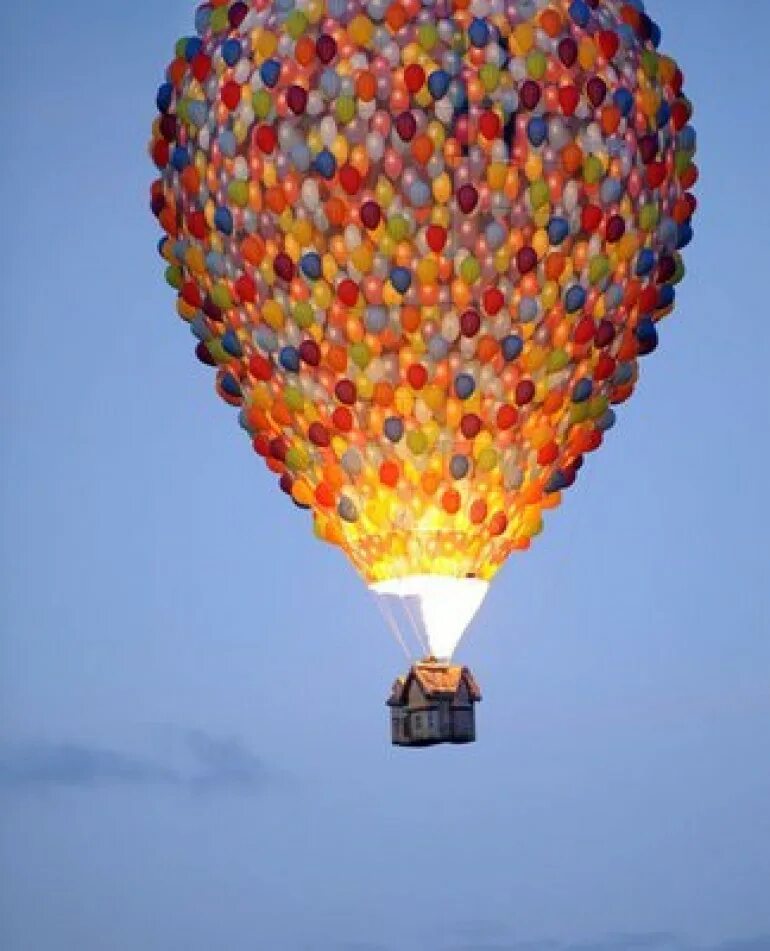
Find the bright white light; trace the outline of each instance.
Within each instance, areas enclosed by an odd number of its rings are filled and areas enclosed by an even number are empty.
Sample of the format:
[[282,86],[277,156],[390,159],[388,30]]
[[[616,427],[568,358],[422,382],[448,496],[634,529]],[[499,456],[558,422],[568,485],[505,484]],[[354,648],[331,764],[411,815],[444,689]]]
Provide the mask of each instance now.
[[427,644],[430,654],[438,659],[446,660],[451,659],[462,637],[481,605],[489,588],[488,582],[475,578],[460,578],[437,575],[415,575],[371,584],[371,591],[384,602],[383,606],[394,618],[402,634],[406,634],[412,625],[422,643]]

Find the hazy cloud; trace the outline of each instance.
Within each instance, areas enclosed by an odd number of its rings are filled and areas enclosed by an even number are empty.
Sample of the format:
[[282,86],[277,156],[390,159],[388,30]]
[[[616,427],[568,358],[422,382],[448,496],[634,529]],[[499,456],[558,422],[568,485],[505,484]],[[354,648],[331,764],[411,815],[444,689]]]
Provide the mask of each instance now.
[[680,936],[667,932],[652,932],[648,933],[627,933],[604,936],[596,939],[571,942],[548,941],[526,941],[470,942],[466,940],[445,947],[444,951],[770,951],[770,936],[759,936],[751,939],[739,940],[730,940],[715,944],[704,945],[696,944]]
[[179,734],[175,750],[168,763],[157,757],[131,754],[118,750],[70,742],[52,742],[0,743],[0,790],[12,791],[119,786],[163,786],[184,788],[196,791],[214,791],[235,790],[247,792],[258,792],[267,781],[266,771],[260,759],[237,738],[212,736],[202,731],[187,731]]
[[198,765],[190,778],[191,784],[198,788],[209,789],[232,789],[255,790],[261,787],[266,779],[265,770],[260,759],[239,740],[231,737],[218,738],[201,731],[192,731],[187,733],[186,740],[189,751]]
[[713,948],[713,951],[770,951],[770,935],[765,935],[745,940],[733,940],[721,943]]
[[348,942],[338,946],[335,945],[335,950],[339,947],[340,951],[389,951],[388,947],[382,944],[369,942],[357,942]]
[[318,939],[315,939],[312,945],[304,945],[301,951],[321,951],[322,947],[324,951],[394,951],[392,946],[370,941],[336,941],[332,944],[328,944],[324,941],[322,945],[318,943]]
[[[477,945],[480,939],[487,942],[509,937],[510,927],[503,921],[488,919],[476,919],[470,918],[453,923],[451,927],[451,934],[454,940],[473,941]],[[449,933],[445,927],[445,933]]]
[[444,951],[567,951],[568,947],[560,942],[552,940],[515,941],[498,938],[493,940],[483,936],[478,940],[467,934],[461,941],[445,946]]
[[486,941],[482,947],[477,940],[472,942],[467,938],[461,943],[446,947],[446,951],[695,951],[690,944],[675,935],[665,932],[608,935],[591,940],[572,942],[562,942],[554,940],[524,941],[499,940],[495,942]]
[[545,951],[562,951],[564,946],[554,942],[510,942],[480,943],[475,941],[446,946],[445,951],[540,951],[541,948]]
[[679,936],[666,932],[651,932],[647,933],[626,933],[610,935],[597,940],[565,945],[564,951],[621,951],[680,951],[691,951],[692,945]]
[[11,788],[64,786],[77,787],[100,785],[136,785],[177,782],[177,774],[150,760],[107,749],[102,749],[71,743],[52,743],[38,742],[34,743],[0,746],[0,787]]

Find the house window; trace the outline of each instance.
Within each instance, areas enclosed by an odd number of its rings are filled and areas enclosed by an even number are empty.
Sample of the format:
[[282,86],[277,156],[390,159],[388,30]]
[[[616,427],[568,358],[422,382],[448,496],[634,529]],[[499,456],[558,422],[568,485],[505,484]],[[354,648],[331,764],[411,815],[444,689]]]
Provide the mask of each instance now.
[[422,728],[422,717],[420,714],[416,714],[415,717],[415,725],[416,729],[421,730]]

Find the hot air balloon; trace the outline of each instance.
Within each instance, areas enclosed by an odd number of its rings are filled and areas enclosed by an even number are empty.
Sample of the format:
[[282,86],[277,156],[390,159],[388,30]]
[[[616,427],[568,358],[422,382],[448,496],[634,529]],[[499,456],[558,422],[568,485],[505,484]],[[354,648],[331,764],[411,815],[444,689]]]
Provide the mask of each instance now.
[[467,711],[481,697],[469,672],[451,662],[460,639],[508,555],[526,550],[616,420],[615,407],[633,395],[641,359],[657,347],[659,322],[671,312],[684,271],[681,252],[692,238],[695,135],[680,68],[660,51],[661,33],[639,0],[211,0],[196,9],[195,34],[180,40],[159,91],[150,152],[160,174],[151,189],[151,206],[165,234],[159,246],[181,318],[190,325],[199,360],[214,369],[217,394],[236,409],[255,450],[297,507],[310,511],[317,537],[342,549],[372,591],[397,639],[421,661],[393,687],[394,740],[406,745],[474,739]]

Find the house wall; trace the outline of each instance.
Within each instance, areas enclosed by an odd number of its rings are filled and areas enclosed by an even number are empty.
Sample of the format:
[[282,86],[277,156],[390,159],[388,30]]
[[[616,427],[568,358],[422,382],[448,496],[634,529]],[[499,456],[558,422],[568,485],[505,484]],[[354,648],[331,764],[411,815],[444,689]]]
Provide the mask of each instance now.
[[404,744],[433,742],[470,741],[475,740],[475,712],[473,706],[462,708],[453,707],[447,702],[441,702],[423,710],[410,711],[405,708],[394,708],[391,713],[391,738],[395,744]]
[[404,717],[402,709],[393,708],[391,712],[391,737],[393,742],[399,742],[404,739],[403,730]]
[[428,709],[419,711],[414,711],[410,713],[410,722],[412,737],[418,740],[428,740],[440,738],[440,723],[438,710],[434,706]]
[[442,700],[439,705],[439,719],[440,731],[443,738],[451,738],[453,726],[453,720],[451,704],[449,700]]
[[460,738],[468,737],[471,738],[475,736],[475,724],[474,711],[472,707],[469,708],[455,708],[453,712],[454,716],[454,731],[455,737]]
[[413,679],[410,685],[408,696],[408,705],[411,707],[419,707],[426,704],[426,699],[420,686],[416,679]]
[[454,701],[455,705],[462,705],[470,703],[470,694],[466,682],[462,680],[456,693]]

